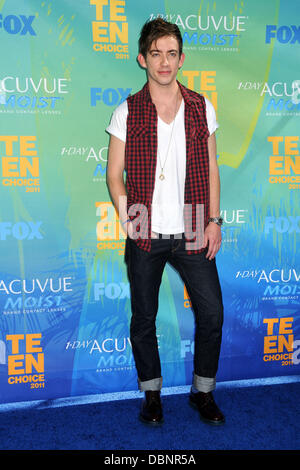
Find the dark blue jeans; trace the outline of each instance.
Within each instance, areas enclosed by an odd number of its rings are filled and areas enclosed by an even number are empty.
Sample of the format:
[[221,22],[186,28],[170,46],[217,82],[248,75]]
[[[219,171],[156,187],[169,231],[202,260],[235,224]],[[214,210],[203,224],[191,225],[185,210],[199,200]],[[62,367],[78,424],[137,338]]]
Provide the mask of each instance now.
[[194,379],[193,384],[196,389],[205,392],[215,389],[215,378],[218,367],[222,333],[223,315],[223,307],[222,296],[215,259],[209,261],[206,257],[207,249],[199,254],[187,254],[185,248],[185,234],[167,236],[160,236],[151,240],[151,251],[147,252],[139,248],[133,240],[128,237],[126,241],[125,260],[127,264],[131,295],[131,304],[132,314],[130,328],[130,335],[133,353],[138,376],[140,390],[159,390],[162,384],[161,367],[156,334],[156,319],[158,308],[159,290],[164,269],[167,261],[177,270],[185,285],[190,298],[195,317]]

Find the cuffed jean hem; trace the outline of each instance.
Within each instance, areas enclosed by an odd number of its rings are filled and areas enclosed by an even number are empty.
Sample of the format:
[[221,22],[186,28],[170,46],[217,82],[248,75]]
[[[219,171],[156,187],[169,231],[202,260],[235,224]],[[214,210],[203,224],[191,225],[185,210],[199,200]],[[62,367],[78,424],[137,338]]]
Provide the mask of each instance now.
[[201,392],[206,393],[210,392],[214,390],[216,386],[216,380],[215,378],[201,377],[195,374],[194,373],[193,385],[193,389],[197,389],[196,390]]
[[158,378],[157,378],[146,381],[140,381],[138,378],[138,382],[139,390],[142,391],[160,391],[162,387],[162,377]]

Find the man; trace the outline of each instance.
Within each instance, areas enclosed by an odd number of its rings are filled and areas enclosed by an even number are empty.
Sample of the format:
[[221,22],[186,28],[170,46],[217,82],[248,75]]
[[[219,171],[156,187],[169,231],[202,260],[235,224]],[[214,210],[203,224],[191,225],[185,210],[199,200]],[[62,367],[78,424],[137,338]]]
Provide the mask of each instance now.
[[[195,343],[193,384],[190,395],[190,404],[199,410],[201,418],[212,424],[222,424],[225,418],[215,403],[212,393],[214,388],[220,350],[223,315],[222,296],[214,257],[221,246],[220,190],[219,173],[216,158],[216,141],[214,132],[218,126],[212,104],[201,95],[184,87],[176,79],[178,69],[183,65],[185,57],[182,51],[182,38],[178,27],[161,19],[156,19],[146,23],[142,29],[139,41],[138,63],[146,70],[148,80],[142,90],[130,97],[115,110],[107,131],[111,134],[107,171],[107,182],[111,197],[127,235],[125,255],[130,283],[132,316],[130,328],[130,334],[140,390],[145,392],[140,415],[143,422],[156,425],[162,423],[163,415],[160,394],[162,379],[155,324],[158,307],[159,289],[164,268],[167,261],[178,271],[187,288],[195,316]],[[126,170],[126,187],[123,177]]]

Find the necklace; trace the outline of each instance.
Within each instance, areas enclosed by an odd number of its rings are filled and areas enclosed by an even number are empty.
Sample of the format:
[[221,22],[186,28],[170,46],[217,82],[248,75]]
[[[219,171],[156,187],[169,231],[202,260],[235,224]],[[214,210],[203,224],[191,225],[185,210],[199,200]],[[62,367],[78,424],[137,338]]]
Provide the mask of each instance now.
[[165,165],[168,157],[170,146],[172,139],[175,122],[177,114],[176,111],[177,111],[178,97],[178,91],[176,97],[175,110],[174,117],[172,125],[171,133],[167,149],[165,160],[163,166],[161,163],[160,153],[158,149],[158,153],[159,161],[161,171],[160,174],[159,178],[162,182],[165,179],[164,170]]

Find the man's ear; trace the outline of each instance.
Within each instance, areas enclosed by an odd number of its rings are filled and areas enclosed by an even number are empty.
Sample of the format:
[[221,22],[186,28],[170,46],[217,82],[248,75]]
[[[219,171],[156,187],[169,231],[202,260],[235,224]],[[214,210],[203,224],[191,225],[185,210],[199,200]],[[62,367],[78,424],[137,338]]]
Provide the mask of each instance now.
[[147,68],[146,62],[144,57],[140,52],[137,57],[137,60],[139,64],[142,68]]
[[183,53],[182,52],[179,62],[179,68],[181,68],[184,62],[185,58],[185,54]]

